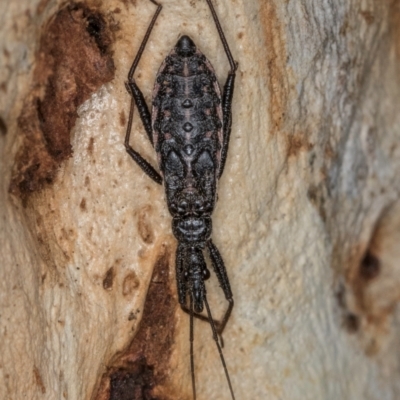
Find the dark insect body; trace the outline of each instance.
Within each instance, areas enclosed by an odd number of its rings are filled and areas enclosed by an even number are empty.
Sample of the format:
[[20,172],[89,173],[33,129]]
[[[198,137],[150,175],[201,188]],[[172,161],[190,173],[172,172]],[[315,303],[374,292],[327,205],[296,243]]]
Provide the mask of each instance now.
[[[157,75],[153,93],[153,102],[151,115],[147,106],[142,93],[134,81],[133,76],[156,20],[162,8],[155,0],[150,0],[157,8],[129,72],[126,87],[132,98],[125,142],[126,150],[143,171],[158,184],[164,184],[168,208],[172,218],[172,231],[178,242],[176,257],[176,274],[179,302],[183,310],[190,315],[190,339],[191,369],[193,396],[196,400],[193,349],[194,332],[193,325],[193,317],[209,322],[213,333],[228,383],[232,399],[235,399],[232,387],[222,351],[222,333],[230,316],[234,302],[225,266],[219,251],[211,239],[212,227],[211,216],[215,206],[217,195],[217,183],[223,172],[228,149],[231,126],[231,108],[237,64],[233,59],[211,0],[206,0],[208,4],[230,65],[230,69],[222,95],[213,67],[188,36],[182,36],[161,65]],[[161,174],[156,171],[144,158],[129,145],[129,141],[135,103],[149,139],[155,149]],[[205,282],[210,276],[203,253],[206,248],[209,253],[213,268],[229,305],[221,321],[214,320],[207,300]],[[201,314],[205,306],[207,315]]]

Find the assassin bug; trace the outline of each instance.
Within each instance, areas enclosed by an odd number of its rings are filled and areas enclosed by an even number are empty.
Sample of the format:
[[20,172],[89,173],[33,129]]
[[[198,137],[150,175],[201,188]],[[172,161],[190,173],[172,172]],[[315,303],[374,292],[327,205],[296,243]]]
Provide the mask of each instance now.
[[[196,400],[193,348],[194,333],[193,324],[193,317],[209,322],[225,373],[232,399],[235,399],[230,379],[222,351],[223,342],[221,336],[230,316],[234,303],[226,269],[219,251],[211,239],[212,225],[211,217],[217,198],[217,183],[223,172],[228,149],[231,127],[231,108],[236,70],[238,65],[233,58],[215,10],[210,0],[206,0],[210,10],[230,65],[230,69],[222,95],[213,67],[188,36],[182,36],[161,65],[157,74],[153,93],[151,114],[141,91],[135,82],[133,76],[144,50],[149,37],[162,8],[155,0],[150,0],[157,8],[128,74],[126,88],[132,98],[125,140],[126,151],[146,174],[158,184],[164,184],[168,208],[172,218],[172,231],[178,242],[176,254],[176,276],[179,302],[182,309],[190,315],[190,352],[193,398]],[[157,170],[129,145],[135,103],[148,137],[156,152],[161,174]],[[228,307],[221,321],[214,320],[207,300],[205,282],[210,276],[203,253],[207,248],[213,268],[228,303]],[[205,305],[207,315],[201,314]]]

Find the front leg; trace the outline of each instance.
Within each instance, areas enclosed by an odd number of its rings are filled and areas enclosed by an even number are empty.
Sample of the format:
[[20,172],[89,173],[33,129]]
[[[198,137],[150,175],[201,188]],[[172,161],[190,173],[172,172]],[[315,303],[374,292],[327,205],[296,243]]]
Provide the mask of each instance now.
[[[133,77],[142,55],[145,49],[147,42],[162,8],[162,5],[157,3],[155,0],[150,0],[157,8],[149,25],[146,32],[139,49],[137,53],[129,71],[127,81],[125,84],[126,88],[129,93],[135,100],[136,104],[138,108],[139,114],[149,139],[153,145],[152,131],[151,124],[151,116],[143,95],[141,91],[135,82]],[[128,124],[132,123],[133,111],[133,107],[131,102],[131,110]]]
[[[140,89],[134,80],[129,79],[125,84],[126,89],[131,96],[134,100],[138,109],[139,115],[144,127],[147,134],[148,138],[153,146],[152,126],[151,121],[151,115],[142,93]],[[132,115],[133,118],[133,112]]]

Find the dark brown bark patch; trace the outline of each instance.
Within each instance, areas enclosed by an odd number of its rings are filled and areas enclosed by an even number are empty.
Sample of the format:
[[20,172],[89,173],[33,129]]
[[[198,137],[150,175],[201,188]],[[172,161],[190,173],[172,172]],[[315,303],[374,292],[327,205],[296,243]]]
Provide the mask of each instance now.
[[311,185],[308,190],[307,194],[308,198],[318,211],[321,218],[324,223],[328,222],[327,221],[326,199],[327,195],[325,185],[324,187],[324,182],[321,183],[317,185]]
[[41,15],[46,8],[50,1],[51,0],[40,0],[38,4],[36,9],[36,13],[37,15]]
[[[265,77],[269,94],[269,103],[267,112],[269,113],[271,120],[271,127],[270,134],[281,134],[286,142],[287,152],[287,158],[294,158],[306,152],[310,152],[313,147],[306,129],[299,130],[292,125],[285,124],[285,120],[289,121],[292,119],[289,105],[293,99],[298,97],[295,90],[296,82],[292,71],[288,65],[288,59],[287,46],[285,34],[285,29],[277,11],[276,6],[273,1],[260,1],[260,18],[264,33],[266,52],[266,60],[261,60],[262,63],[268,65],[265,69]],[[300,122],[297,126],[301,126]]]
[[175,332],[175,314],[177,306],[177,301],[173,293],[169,277],[172,258],[172,252],[169,246],[163,245],[156,261],[143,312],[143,316],[138,330],[132,342],[126,351],[111,363],[106,374],[102,378],[99,391],[93,398],[99,400],[133,399],[138,400],[171,400],[176,398],[167,394],[161,394],[169,390],[164,388],[168,385],[169,362],[171,355]]
[[126,116],[124,111],[122,111],[124,110],[120,111],[119,116],[119,121],[121,126],[124,127],[126,126]]
[[367,244],[360,244],[354,247],[352,254],[348,261],[343,263],[344,275],[337,297],[339,305],[343,313],[343,325],[346,331],[353,334],[357,333],[367,355],[372,356],[376,355],[385,345],[388,334],[391,330],[393,320],[392,316],[400,301],[400,280],[398,262],[400,252],[398,244],[400,239],[400,202],[392,204],[383,210],[378,220]]
[[260,14],[261,22],[264,28],[266,52],[268,59],[266,60],[268,67],[266,70],[267,81],[270,97],[269,113],[272,121],[272,133],[274,133],[282,128],[286,108],[288,103],[289,87],[286,61],[287,57],[286,44],[283,33],[283,29],[278,18],[274,3],[270,1],[260,1]]
[[83,211],[87,211],[87,208],[86,199],[83,197],[80,203],[80,209]]
[[92,155],[93,154],[94,146],[94,139],[92,136],[89,141],[89,143],[87,147],[87,153],[88,151],[89,155]]
[[151,244],[154,242],[155,238],[154,232],[149,220],[149,215],[151,214],[152,210],[151,206],[146,206],[138,212],[138,223],[137,223],[139,235],[146,244]]
[[109,400],[156,400],[156,398],[151,395],[151,391],[154,385],[154,376],[153,369],[149,367],[144,358],[137,361],[129,372],[125,370],[119,370],[113,373],[110,378],[110,391]]
[[33,74],[32,91],[27,95],[27,99],[18,120],[18,126],[23,139],[16,157],[10,189],[15,194],[25,199],[29,194],[40,189],[46,184],[52,184],[61,163],[72,155],[70,133],[77,119],[77,107],[103,84],[113,79],[115,69],[111,52],[112,35],[105,18],[96,10],[88,7],[82,3],[74,3],[59,11],[43,29],[36,58],[36,66]]
[[109,268],[104,277],[103,282],[103,288],[106,290],[111,290],[113,285],[115,274],[114,268],[112,267],[110,268]]
[[[396,0],[392,0],[389,13],[390,17],[390,26],[389,24],[390,30],[391,40],[394,46],[396,53],[398,59],[400,59],[400,3]],[[397,63],[399,71],[400,70],[399,63]],[[400,76],[400,71],[398,75]]]
[[293,134],[288,136],[287,158],[288,157],[297,156],[300,152],[305,151],[311,151],[313,147],[313,145],[308,141],[307,136],[306,134],[295,133]]
[[370,281],[375,278],[379,276],[380,270],[381,268],[380,261],[377,256],[376,256],[369,251],[367,251],[359,267],[359,277],[365,281]]
[[140,282],[135,272],[131,271],[124,279],[122,287],[122,290],[123,296],[130,296],[137,290],[140,285]]
[[6,135],[8,130],[7,125],[3,118],[2,119],[0,115],[0,135]]
[[35,384],[36,384],[42,394],[44,394],[46,393],[46,389],[43,382],[41,375],[37,367],[35,365],[33,371],[33,372]]
[[360,328],[360,319],[357,315],[350,313],[349,313],[344,316],[343,321],[343,325],[348,333],[352,334],[358,332]]
[[361,13],[360,14],[364,19],[368,25],[370,25],[375,22],[375,18],[372,12],[371,11],[363,10],[359,12]]

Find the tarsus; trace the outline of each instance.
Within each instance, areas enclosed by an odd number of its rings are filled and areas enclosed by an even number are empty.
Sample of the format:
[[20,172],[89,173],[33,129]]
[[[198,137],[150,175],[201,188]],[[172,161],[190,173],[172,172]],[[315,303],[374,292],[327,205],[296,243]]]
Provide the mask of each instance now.
[[233,400],[235,400],[235,398],[233,390],[225,360],[222,351],[218,338],[217,330],[215,325],[207,299],[204,296],[204,301],[207,311],[208,316],[213,334],[213,338],[217,346],[221,361],[229,387],[232,399]]

